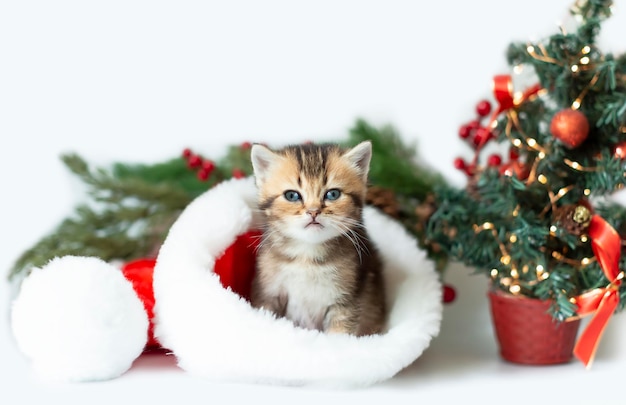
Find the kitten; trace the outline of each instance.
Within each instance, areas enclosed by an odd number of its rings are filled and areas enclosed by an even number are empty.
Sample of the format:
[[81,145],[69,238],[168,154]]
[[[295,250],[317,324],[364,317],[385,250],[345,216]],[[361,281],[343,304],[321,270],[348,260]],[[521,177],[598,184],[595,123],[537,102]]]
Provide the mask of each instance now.
[[258,252],[257,273],[253,283],[251,300],[253,306],[266,309],[291,320],[298,326],[333,333],[346,333],[359,336],[380,333],[384,325],[386,309],[381,262],[374,247],[369,241],[363,223],[362,214],[367,188],[367,178],[371,156],[371,143],[366,141],[350,149],[344,149],[332,144],[318,145],[308,144],[286,147],[276,152],[255,143],[250,153],[259,194],[259,207],[266,219],[266,227]]

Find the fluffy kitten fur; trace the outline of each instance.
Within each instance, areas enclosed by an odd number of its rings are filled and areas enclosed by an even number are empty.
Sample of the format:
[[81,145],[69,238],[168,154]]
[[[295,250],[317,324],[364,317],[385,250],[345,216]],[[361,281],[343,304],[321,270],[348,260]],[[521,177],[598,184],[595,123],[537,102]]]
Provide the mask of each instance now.
[[347,333],[357,335],[367,335],[382,332],[386,311],[381,262],[373,245],[369,242],[362,220],[362,212],[367,189],[367,178],[371,156],[371,142],[364,142],[351,149],[344,149],[332,144],[319,145],[309,144],[290,146],[275,152],[261,145],[253,145],[251,155],[259,197],[259,207],[266,217],[266,228],[258,251],[257,272],[253,285],[251,298],[253,306],[266,309],[292,320],[297,326],[333,333]]

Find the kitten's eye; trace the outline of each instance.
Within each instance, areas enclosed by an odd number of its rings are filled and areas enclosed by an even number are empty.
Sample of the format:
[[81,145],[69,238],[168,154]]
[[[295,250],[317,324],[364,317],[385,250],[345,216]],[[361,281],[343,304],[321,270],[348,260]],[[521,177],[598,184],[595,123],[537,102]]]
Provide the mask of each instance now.
[[327,191],[324,197],[327,200],[333,201],[338,199],[340,197],[341,193],[342,192],[338,189],[332,189]]
[[283,195],[284,195],[285,199],[291,202],[296,202],[301,200],[302,199],[300,193],[296,192],[298,191],[290,190],[286,190],[288,191],[285,191]]

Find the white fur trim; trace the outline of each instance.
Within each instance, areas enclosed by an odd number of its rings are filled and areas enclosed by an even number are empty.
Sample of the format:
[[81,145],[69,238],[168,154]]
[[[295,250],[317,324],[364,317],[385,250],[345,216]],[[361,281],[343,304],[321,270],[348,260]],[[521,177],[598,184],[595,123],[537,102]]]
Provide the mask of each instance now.
[[24,355],[31,359],[35,371],[46,379],[65,381],[90,381],[111,379],[117,377],[129,369],[133,362],[142,352],[147,340],[148,318],[142,303],[130,283],[117,268],[97,258],[67,256],[53,260],[41,268],[37,268],[23,281],[19,293],[12,306],[11,319],[12,329],[17,345]]
[[316,385],[342,387],[369,385],[392,377],[419,357],[439,331],[442,313],[441,284],[431,261],[402,226],[372,208],[365,208],[364,219],[372,240],[383,256],[390,305],[389,330],[385,334],[360,338],[346,335],[331,335],[294,327],[290,321],[274,318],[271,314],[252,308],[249,303],[231,291],[223,288],[213,270],[214,262],[238,236],[258,224],[256,205],[256,189],[251,178],[224,182],[201,195],[186,208],[173,226],[161,249],[154,272],[155,314],[155,333],[160,342],[177,356],[180,367],[194,374],[216,380],[296,385]]

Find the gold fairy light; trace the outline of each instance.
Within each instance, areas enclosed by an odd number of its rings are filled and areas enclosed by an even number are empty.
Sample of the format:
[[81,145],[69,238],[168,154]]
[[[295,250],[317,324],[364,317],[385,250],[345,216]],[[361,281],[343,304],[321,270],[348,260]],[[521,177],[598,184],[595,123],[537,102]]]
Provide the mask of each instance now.
[[582,243],[586,243],[588,240],[588,236],[583,234],[583,235],[580,236],[580,240]]
[[521,288],[519,284],[514,284],[510,286],[509,290],[512,294],[517,295],[521,292]]
[[580,107],[582,101],[588,92],[596,83],[599,79],[601,71],[598,71],[593,77],[588,84],[581,92],[577,98],[576,98],[572,104],[572,108],[576,110]]
[[550,226],[549,230],[552,235],[555,235],[558,228],[554,225],[553,225],[551,226]]
[[542,174],[541,173],[538,177],[538,181],[542,184],[547,184],[548,180],[546,176]]
[[500,240],[498,236],[498,232],[494,224],[490,222],[486,222],[481,225],[474,224],[473,228],[475,233],[479,233],[486,230],[490,230],[494,238],[497,242],[501,253],[501,262],[507,266],[510,262],[511,258],[504,244]]
[[592,172],[597,171],[600,169],[597,167],[586,167],[575,161],[566,158],[562,161],[567,165],[573,169],[578,171],[585,172]]
[[[547,56],[548,52],[542,44],[537,44],[536,47],[532,45],[528,45],[526,49],[529,55],[535,59],[541,61],[549,63],[559,65],[563,65],[559,60]],[[538,53],[536,48],[539,48],[540,53]]]
[[590,58],[587,56],[585,56],[580,59],[580,64],[584,65],[588,65],[590,62]]
[[550,273],[549,272],[545,272],[543,273],[542,273],[540,277],[539,277],[541,281],[548,279],[550,277]]
[[516,279],[519,278],[519,273],[517,269],[513,268],[510,272],[511,276]]
[[522,145],[522,141],[518,139],[514,139],[512,143],[513,143],[514,146],[519,147]]
[[536,267],[536,271],[539,273],[543,272],[544,270],[544,266],[540,264],[539,263]]
[[490,273],[490,274],[492,278],[496,278],[498,276],[499,272],[496,268],[493,268]]
[[514,234],[513,234],[509,237],[509,241],[512,243],[516,243],[518,239],[516,235]]
[[584,257],[586,258],[581,259],[581,265],[583,266],[587,266],[592,261],[590,260],[592,259]]
[[586,190],[585,188],[583,192],[585,196],[589,196],[591,194],[591,190],[587,188]]
[[587,45],[582,48],[581,53],[585,55],[589,54],[591,51],[591,47],[588,45]]
[[577,73],[579,70],[579,66],[577,65],[572,65],[570,68],[570,69],[573,73]]

